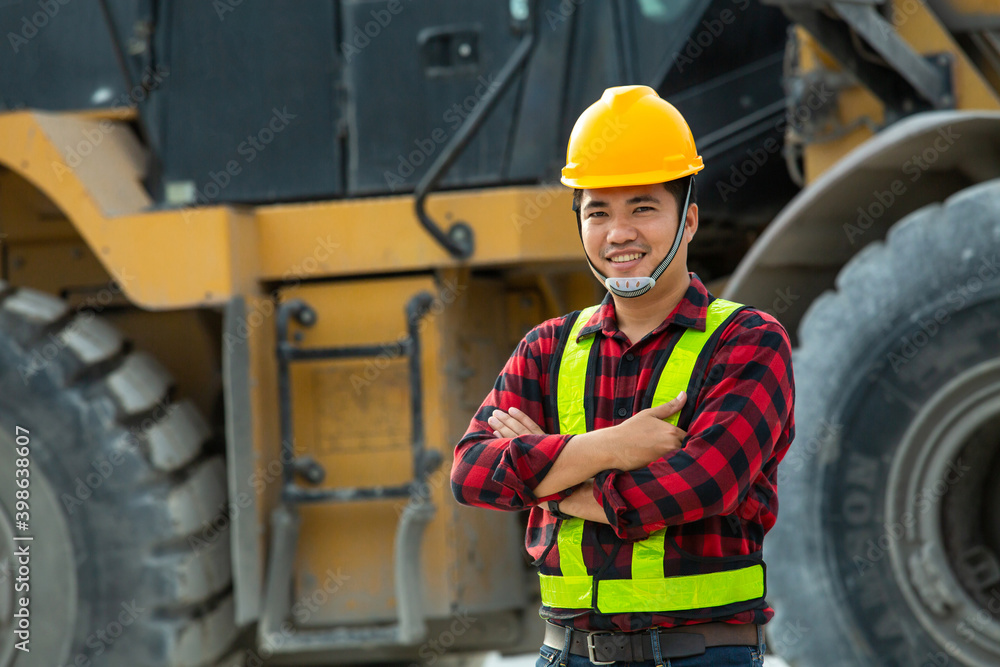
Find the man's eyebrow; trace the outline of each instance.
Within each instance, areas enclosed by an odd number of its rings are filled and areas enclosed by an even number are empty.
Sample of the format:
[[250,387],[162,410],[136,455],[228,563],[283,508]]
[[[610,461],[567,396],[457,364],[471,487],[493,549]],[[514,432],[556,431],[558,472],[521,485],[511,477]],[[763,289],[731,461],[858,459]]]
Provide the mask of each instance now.
[[[654,203],[659,204],[660,200],[655,196],[647,194],[637,195],[629,199],[625,203],[628,205],[632,205],[640,203]],[[605,208],[609,206],[608,202],[597,200],[589,200],[583,207],[584,209],[589,208]]]
[[632,205],[639,203],[647,202],[652,203],[660,203],[659,199],[652,195],[644,194],[646,195],[638,195],[627,200],[625,204]]

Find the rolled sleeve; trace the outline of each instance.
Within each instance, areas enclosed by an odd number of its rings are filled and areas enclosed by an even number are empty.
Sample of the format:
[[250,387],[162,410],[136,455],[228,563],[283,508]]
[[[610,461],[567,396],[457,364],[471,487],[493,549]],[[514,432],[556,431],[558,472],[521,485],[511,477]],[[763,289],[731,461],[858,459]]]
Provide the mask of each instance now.
[[493,475],[493,480],[508,488],[520,499],[524,506],[530,506],[552,499],[561,499],[569,495],[570,489],[565,491],[539,499],[534,495],[533,490],[547,474],[565,445],[573,435],[529,435],[510,439],[497,439],[502,451],[498,465]]
[[452,490],[457,501],[462,504],[505,510],[526,509],[550,499],[560,499],[569,495],[570,490],[537,499],[532,491],[549,471],[554,461],[572,435],[527,435],[514,438],[497,438],[487,421],[495,409],[508,412],[513,406],[521,410],[544,429],[547,422],[544,412],[541,371],[530,334],[518,346],[500,374],[493,388],[471,421],[466,433],[456,447],[451,476]]
[[707,380],[697,396],[697,403],[683,448],[642,468],[629,472],[617,470],[601,472],[595,479],[594,492],[616,534],[624,540],[642,539],[664,526],[693,522],[712,516],[732,513],[745,498],[764,466],[778,448],[787,448],[794,394],[790,342],[784,328],[771,316],[756,311],[752,316],[728,326],[707,369]]

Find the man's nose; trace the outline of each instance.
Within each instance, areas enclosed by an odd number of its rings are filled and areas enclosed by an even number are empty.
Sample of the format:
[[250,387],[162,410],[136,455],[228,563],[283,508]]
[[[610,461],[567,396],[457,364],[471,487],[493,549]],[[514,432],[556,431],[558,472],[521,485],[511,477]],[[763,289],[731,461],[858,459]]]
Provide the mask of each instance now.
[[636,227],[625,216],[613,216],[610,223],[606,242],[617,245],[630,242],[636,239],[637,235]]

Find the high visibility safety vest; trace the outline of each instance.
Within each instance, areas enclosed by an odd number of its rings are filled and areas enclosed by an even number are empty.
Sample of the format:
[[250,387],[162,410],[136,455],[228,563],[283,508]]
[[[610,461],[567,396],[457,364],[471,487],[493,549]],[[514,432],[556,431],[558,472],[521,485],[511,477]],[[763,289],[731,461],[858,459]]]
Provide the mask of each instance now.
[[[547,608],[590,609],[599,613],[669,612],[677,616],[705,617],[755,608],[763,602],[766,590],[764,564],[760,553],[725,557],[701,557],[681,551],[672,537],[668,537],[666,528],[655,531],[647,538],[633,543],[630,579],[606,578],[592,575],[585,565],[582,546],[584,519],[572,518],[560,522],[556,539],[561,575],[540,574],[542,601]],[[587,369],[594,340],[593,335],[577,342],[580,331],[600,306],[593,306],[580,312],[565,341],[559,364],[556,388],[556,401],[561,434],[578,434],[586,432],[585,394],[588,386]],[[654,373],[655,390],[650,405],[659,405],[676,397],[680,391],[689,389],[696,361],[715,331],[743,305],[716,298],[708,307],[705,332],[690,328],[685,331],[670,354],[657,380]],[[663,576],[667,542],[686,561],[685,570],[701,573],[681,576]],[[677,426],[679,413],[666,420]],[[688,396],[688,401],[692,406],[695,396]]]

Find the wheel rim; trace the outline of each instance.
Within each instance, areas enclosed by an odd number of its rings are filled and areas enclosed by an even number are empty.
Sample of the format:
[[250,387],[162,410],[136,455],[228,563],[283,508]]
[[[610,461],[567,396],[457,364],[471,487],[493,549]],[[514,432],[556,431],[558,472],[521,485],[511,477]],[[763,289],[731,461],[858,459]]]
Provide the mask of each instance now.
[[[12,483],[15,466],[14,442],[9,432],[13,430],[5,424],[0,433],[0,471],[10,476],[0,484],[0,545],[0,566],[9,562],[9,574],[0,586],[0,667],[10,667],[17,659],[12,622],[15,609],[15,595],[25,595],[15,591],[18,566],[14,556],[15,544],[29,544],[31,552],[30,567],[30,645],[32,661],[48,665],[65,664],[74,636],[74,625],[77,613],[77,579],[72,539],[57,496],[41,471],[38,462],[32,457],[30,468],[30,528],[28,532],[34,540],[14,543],[13,518],[16,485]],[[33,438],[31,448],[40,444]]]
[[887,488],[886,526],[893,573],[915,617],[948,655],[974,666],[996,665],[1000,652],[1000,556],[998,514],[995,507],[1000,446],[1000,359],[977,365],[952,380],[925,403],[905,434],[894,457]]

